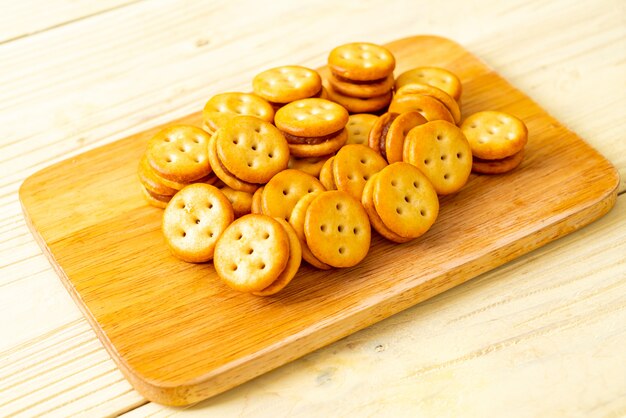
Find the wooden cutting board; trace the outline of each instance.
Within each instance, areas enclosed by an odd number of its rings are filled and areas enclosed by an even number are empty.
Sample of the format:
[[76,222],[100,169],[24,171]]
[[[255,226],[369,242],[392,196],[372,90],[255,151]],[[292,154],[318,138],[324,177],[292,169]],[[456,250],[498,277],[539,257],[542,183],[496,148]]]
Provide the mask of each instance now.
[[[145,205],[135,171],[147,141],[160,127],[115,142],[42,170],[26,180],[19,191],[28,225],[63,282],[118,366],[138,391],[152,401],[175,405],[192,403],[224,391],[444,291],[579,228],[608,212],[615,202],[619,177],[612,164],[469,52],[448,39],[422,35],[387,44],[398,60],[397,74],[414,66],[440,65],[457,73],[463,82],[463,115],[494,108],[512,113],[525,121],[530,133],[525,160],[515,172],[497,176],[474,176],[460,193],[442,199],[439,220],[423,238],[404,245],[391,244],[374,233],[371,250],[365,261],[355,268],[320,272],[305,265],[287,288],[274,297],[262,298],[232,291],[219,281],[211,264],[195,265],[176,260],[169,254],[159,230],[162,211]],[[201,124],[200,112],[171,123]]]

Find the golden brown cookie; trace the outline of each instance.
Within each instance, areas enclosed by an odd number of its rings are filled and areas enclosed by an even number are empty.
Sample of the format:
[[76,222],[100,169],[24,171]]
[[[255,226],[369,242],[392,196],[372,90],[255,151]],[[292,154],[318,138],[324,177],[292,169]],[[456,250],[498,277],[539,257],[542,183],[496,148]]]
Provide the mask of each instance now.
[[397,162],[386,167],[380,171],[373,186],[372,196],[376,211],[385,226],[397,235],[407,238],[416,238],[424,234],[434,223],[438,215],[439,205],[437,194],[427,177],[417,168],[409,163]]
[[146,156],[151,167],[159,176],[172,181],[188,183],[208,175],[211,171],[207,154],[207,145],[210,138],[208,134],[201,129],[190,125],[174,125],[160,131],[149,141]]
[[438,67],[418,67],[400,74],[396,80],[395,85],[396,91],[405,85],[416,82],[430,85],[439,88],[448,94],[457,101],[459,101],[462,93],[462,85],[458,77],[453,73],[445,69]]
[[290,247],[289,238],[285,229],[278,221],[269,216],[257,214],[250,214],[242,217],[232,223],[219,238],[215,247],[214,266],[218,275],[227,285],[236,290],[244,292],[259,292],[271,285],[274,281],[278,279],[288,264]]
[[268,296],[276,294],[287,286],[291,281],[297,272],[300,266],[302,258],[301,244],[295,232],[290,224],[284,220],[279,218],[276,218],[287,234],[289,242],[289,256],[286,267],[278,277],[267,287],[259,291],[253,291],[252,294],[259,296]]
[[288,168],[293,169],[299,170],[315,177],[318,177],[322,167],[324,164],[332,155],[327,155],[319,157],[305,157],[301,158],[293,156],[291,156],[289,161]]
[[277,218],[288,220],[291,214],[292,209],[300,198],[306,194],[316,191],[325,191],[324,187],[317,178],[298,170],[289,169],[281,172],[276,175],[265,185],[261,198],[261,209],[264,214]]
[[251,193],[235,190],[227,186],[223,186],[219,188],[221,192],[225,195],[230,202],[233,208],[235,218],[238,218],[244,215],[251,213],[252,199],[252,195]]
[[300,66],[281,66],[264,71],[255,76],[252,83],[254,92],[261,97],[273,103],[282,104],[311,97],[321,92],[321,79],[318,73],[308,68]]
[[380,235],[389,240],[398,243],[404,243],[412,240],[412,238],[403,237],[396,234],[384,225],[380,217],[376,211],[373,200],[373,191],[375,180],[378,176],[379,173],[375,173],[367,182],[364,188],[361,202],[368,216],[371,225]]
[[252,197],[251,209],[251,213],[255,213],[260,214],[262,213],[261,200],[262,193],[264,189],[264,186],[257,188]]
[[513,170],[522,162],[524,155],[524,148],[522,150],[508,157],[502,159],[488,160],[481,159],[477,157],[473,157],[472,170],[473,172],[483,174],[502,174]]
[[335,190],[337,189],[336,185],[334,181],[333,166],[335,157],[333,156],[326,161],[320,171],[319,179],[322,184],[326,190]]
[[395,59],[392,53],[384,47],[369,43],[360,42],[345,44],[335,48],[330,53],[328,59],[328,68],[335,74],[346,79],[361,81],[367,81],[383,79],[392,73],[395,67]]
[[470,144],[473,155],[479,158],[488,160],[501,159],[512,155],[522,150],[527,143],[528,133],[526,126],[521,120],[514,116],[504,112],[496,111],[483,111],[475,113],[469,117],[462,123],[461,128],[468,140]]
[[259,186],[258,184],[242,181],[244,180],[239,179],[227,170],[221,162],[218,156],[216,145],[216,139],[221,133],[223,129],[218,129],[209,140],[208,151],[209,160],[215,174],[220,180],[233,189],[243,191],[250,193],[254,193]]
[[221,128],[215,144],[219,160],[227,171],[237,178],[249,183],[265,183],[273,176],[287,167],[290,157],[288,144],[281,132],[273,125],[251,116],[238,116],[233,118]]
[[182,260],[195,263],[208,261],[213,258],[216,242],[219,237],[233,220],[234,216],[232,206],[223,193],[213,186],[199,183],[188,186],[181,190],[170,200],[163,214],[162,229],[165,239],[173,255]]
[[328,100],[311,98],[295,101],[279,109],[275,116],[275,124],[281,131],[294,136],[309,138],[315,138],[335,134],[344,128],[348,121],[349,116],[346,110],[342,107]]
[[449,95],[444,91],[436,87],[421,83],[409,83],[411,84],[406,84],[396,91],[396,96],[400,96],[408,94],[420,94],[433,97],[439,101],[448,109],[454,120],[455,124],[458,124],[461,120],[461,112],[458,103]]
[[376,120],[371,129],[368,138],[368,146],[377,153],[386,159],[386,135],[392,123],[399,115],[399,113],[391,112],[384,113]]
[[352,144],[343,147],[334,158],[332,165],[334,182],[338,190],[346,192],[356,200],[360,202],[363,189],[368,179],[374,174],[378,172],[387,166],[387,162],[377,153],[366,145]]
[[307,244],[314,256],[322,262],[334,267],[352,267],[364,259],[369,250],[371,235],[370,225],[368,217],[360,202],[343,191],[326,191],[317,195],[309,205],[305,216],[304,231]]
[[472,168],[472,156],[470,146],[461,129],[451,123],[444,121],[432,121],[414,128],[409,132],[405,140],[403,157],[404,161],[416,166],[430,181],[438,194],[443,195],[454,193],[460,190],[467,181]]
[[382,95],[366,98],[361,98],[353,97],[342,94],[337,91],[329,84],[326,85],[328,93],[329,99],[339,104],[351,113],[363,113],[376,112],[388,106],[392,100],[392,93],[390,91]]
[[347,144],[357,144],[368,145],[368,136],[372,127],[378,118],[376,115],[364,113],[350,115],[346,128],[348,132],[348,137]]
[[151,194],[172,197],[178,190],[164,184],[160,177],[155,174],[148,162],[146,155],[145,154],[141,157],[138,169],[138,175],[140,182],[147,191]]
[[404,143],[406,136],[410,130],[417,126],[418,126],[428,122],[419,112],[404,112],[393,120],[388,129],[385,138],[385,157],[390,164],[402,161],[402,158]]
[[453,117],[447,107],[438,100],[430,96],[418,94],[403,94],[405,95],[393,97],[394,98],[389,106],[389,112],[400,113],[411,111],[417,111],[429,121],[439,120],[443,120],[451,123],[455,123]]
[[256,117],[270,123],[273,122],[274,115],[274,111],[271,105],[264,99],[254,94],[234,92],[218,94],[209,99],[204,108],[203,113],[203,127],[208,133],[213,133],[231,119],[235,116],[247,115]]
[[316,268],[323,270],[328,270],[332,267],[324,263],[323,263],[315,257],[306,244],[306,238],[304,232],[304,224],[307,208],[308,210],[309,205],[316,196],[323,192],[319,191],[317,192],[313,192],[305,195],[297,202],[292,211],[289,221],[300,241],[302,253],[302,257],[307,263]]

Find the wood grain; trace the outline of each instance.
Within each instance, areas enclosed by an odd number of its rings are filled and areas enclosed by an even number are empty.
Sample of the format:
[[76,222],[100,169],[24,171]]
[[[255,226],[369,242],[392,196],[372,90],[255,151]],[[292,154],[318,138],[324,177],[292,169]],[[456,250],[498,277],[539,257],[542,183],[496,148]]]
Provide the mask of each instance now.
[[[59,274],[115,360],[134,386],[149,399],[170,404],[185,404],[211,396],[386,317],[587,224],[608,211],[614,203],[619,180],[614,167],[582,141],[459,45],[438,37],[414,37],[389,44],[400,64],[398,71],[418,65],[444,65],[459,74],[465,86],[463,109],[466,114],[482,109],[493,108],[508,111],[524,119],[531,133],[527,157],[521,169],[508,176],[474,177],[460,194],[443,200],[440,220],[424,239],[408,245],[394,246],[377,239],[367,260],[357,268],[327,273],[304,269],[293,285],[275,299],[262,299],[232,293],[215,280],[213,267],[188,265],[175,260],[165,251],[159,231],[160,211],[144,206],[134,175],[136,162],[153,130],[113,143],[47,169],[26,180],[20,194],[28,218],[53,262],[60,265]],[[181,120],[198,124],[198,113]]]

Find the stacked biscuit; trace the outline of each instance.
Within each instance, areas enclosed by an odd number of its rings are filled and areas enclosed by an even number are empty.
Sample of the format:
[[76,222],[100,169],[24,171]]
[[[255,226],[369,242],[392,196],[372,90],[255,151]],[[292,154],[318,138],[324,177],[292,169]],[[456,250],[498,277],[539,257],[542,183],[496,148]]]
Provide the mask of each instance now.
[[157,207],[164,208],[174,195],[186,186],[193,183],[214,183],[217,179],[212,173],[211,166],[208,161],[207,145],[211,136],[197,127],[186,125],[175,125],[164,129],[159,132],[149,141],[147,149],[141,158],[138,169],[138,174],[144,196],[150,204]]
[[[514,116],[493,111],[475,113],[462,123],[460,109],[461,83],[453,73],[438,67],[420,67],[401,74],[395,82],[395,95],[392,101],[394,58],[386,48],[364,43],[342,45],[330,52],[328,69],[322,71],[328,88],[328,100],[317,72],[300,66],[278,67],[258,74],[253,81],[254,93],[224,93],[213,96],[204,106],[202,129],[185,125],[166,127],[152,138],[140,162],[139,176],[147,201],[154,206],[164,207],[162,230],[172,255],[184,261],[198,263],[212,260],[218,275],[228,287],[264,297],[281,291],[294,277],[303,259],[317,269],[352,267],[362,261],[369,251],[372,226],[383,238],[402,244],[424,235],[438,218],[440,196],[459,192],[469,179],[470,172],[499,174],[519,166],[527,139],[526,126]],[[380,116],[362,112],[377,112]]]
[[328,58],[328,70],[323,73],[327,77],[329,97],[343,106],[351,113],[359,113],[376,112],[388,106],[391,100],[394,82],[393,71],[395,67],[395,59],[389,50],[381,46],[368,43],[350,43],[338,47],[332,50]]
[[469,141],[474,158],[472,168],[473,172],[484,174],[501,174],[512,170],[520,164],[524,155],[524,148],[527,142],[528,131],[524,123],[513,115],[497,111],[485,111],[475,113],[466,119],[460,127]]

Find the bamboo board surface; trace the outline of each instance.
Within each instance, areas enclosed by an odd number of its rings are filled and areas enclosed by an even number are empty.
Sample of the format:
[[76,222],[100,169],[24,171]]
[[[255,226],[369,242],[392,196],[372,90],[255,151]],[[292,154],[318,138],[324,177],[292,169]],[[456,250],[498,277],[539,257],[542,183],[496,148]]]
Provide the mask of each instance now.
[[[398,60],[398,72],[419,65],[442,65],[457,73],[464,83],[463,110],[465,115],[484,109],[500,109],[514,114],[526,121],[531,135],[522,167],[509,175],[474,177],[458,195],[443,199],[440,219],[424,238],[398,247],[377,237],[365,262],[353,269],[322,272],[304,267],[287,289],[275,297],[264,299],[235,293],[219,283],[211,266],[199,266],[182,263],[169,255],[159,232],[161,211],[144,205],[135,173],[138,159],[156,128],[91,151],[37,173],[26,181],[19,192],[29,223],[66,286],[127,378],[146,398],[167,404],[186,404],[219,393],[458,284],[585,225],[608,211],[614,204],[619,178],[610,163],[459,45],[439,37],[412,37],[388,44]],[[199,124],[199,114],[193,114],[177,122]]]

